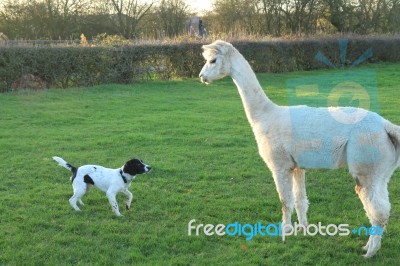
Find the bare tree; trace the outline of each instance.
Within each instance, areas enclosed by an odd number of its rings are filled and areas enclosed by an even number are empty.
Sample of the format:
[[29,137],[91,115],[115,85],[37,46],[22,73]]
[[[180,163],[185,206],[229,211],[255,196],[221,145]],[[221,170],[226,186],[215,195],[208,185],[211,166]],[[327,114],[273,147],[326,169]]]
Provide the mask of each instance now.
[[262,9],[262,13],[264,18],[265,28],[264,33],[271,34],[276,36],[280,36],[281,35],[282,25],[283,20],[282,17],[282,1],[280,0],[261,0]]
[[[139,22],[149,13],[154,3],[155,2],[142,3],[137,0],[107,0],[111,6],[111,17],[111,21],[121,35],[128,39],[136,36]],[[114,13],[116,15],[112,15]]]
[[260,13],[261,7],[259,4],[259,0],[215,0],[214,5],[214,13],[217,15],[213,17],[213,24],[212,31],[217,33],[217,30],[227,33],[233,33],[237,32],[244,31],[248,33],[254,33],[259,31],[260,27],[260,23],[263,23],[260,19]]
[[0,12],[0,17],[3,22],[2,27],[6,27],[5,31],[13,38],[30,39],[64,39],[77,38],[79,35],[77,29],[82,21],[84,12],[90,9],[91,0],[25,0],[17,1],[9,0],[4,3]]
[[161,1],[157,8],[155,15],[157,19],[157,26],[166,36],[173,37],[179,35],[183,33],[185,28],[185,23],[189,16],[189,7],[184,0],[161,0]]
[[47,11],[47,27],[50,38],[55,39],[59,38],[64,39],[74,37],[76,38],[78,36],[71,36],[78,25],[83,17],[84,12],[89,9],[90,4],[90,0],[45,0],[44,3],[46,7]]

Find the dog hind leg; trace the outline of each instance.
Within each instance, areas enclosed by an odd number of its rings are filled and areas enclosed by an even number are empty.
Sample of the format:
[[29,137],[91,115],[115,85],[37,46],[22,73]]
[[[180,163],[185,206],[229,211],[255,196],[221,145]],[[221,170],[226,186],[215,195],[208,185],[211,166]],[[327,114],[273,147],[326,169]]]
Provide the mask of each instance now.
[[[90,184],[86,184],[85,194],[86,193],[87,193],[91,190],[89,189],[93,186]],[[81,201],[81,197],[78,201],[79,204],[83,206],[84,204],[82,200]]]
[[77,201],[78,202],[82,205],[83,205],[81,198],[85,193],[86,192],[85,185],[86,184],[74,183],[73,186],[74,193],[72,197],[69,200],[69,201],[71,205],[76,211],[80,211],[80,209],[77,205]]
[[80,209],[77,205],[77,201],[78,202],[83,205],[82,202],[80,198],[85,194],[83,193],[74,193],[74,194],[69,200],[70,204],[76,211],[80,211]]

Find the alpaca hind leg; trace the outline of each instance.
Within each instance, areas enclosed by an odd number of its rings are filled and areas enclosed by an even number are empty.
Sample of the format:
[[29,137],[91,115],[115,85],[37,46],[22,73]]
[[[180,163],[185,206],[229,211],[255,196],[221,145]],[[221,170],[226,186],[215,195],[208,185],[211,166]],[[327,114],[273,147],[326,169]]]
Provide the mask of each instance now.
[[307,219],[307,214],[309,203],[307,197],[305,183],[305,170],[301,169],[295,169],[293,172],[293,186],[294,202],[296,211],[298,218],[299,224],[305,226],[306,228],[308,224]]
[[369,258],[375,255],[380,248],[381,244],[382,235],[381,235],[388,221],[390,213],[390,204],[388,194],[387,186],[387,182],[382,181],[374,185],[373,182],[362,182],[362,179],[355,179],[358,180],[356,187],[356,191],[359,197],[363,204],[364,208],[372,226],[375,227],[376,231],[375,235],[370,235],[367,245],[362,248],[368,252],[363,257]]
[[273,176],[276,187],[282,206],[282,226],[283,230],[288,231],[292,229],[285,227],[291,225],[291,216],[293,211],[294,205],[293,193],[292,188],[292,175],[291,171],[282,170],[273,172]]

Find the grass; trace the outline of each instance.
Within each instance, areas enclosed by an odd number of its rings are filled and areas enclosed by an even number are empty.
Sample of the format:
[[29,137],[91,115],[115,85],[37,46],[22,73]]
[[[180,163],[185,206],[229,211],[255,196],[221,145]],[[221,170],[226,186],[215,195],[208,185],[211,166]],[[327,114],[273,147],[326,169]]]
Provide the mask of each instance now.
[[[227,78],[205,87],[196,80],[159,81],[124,85],[111,85],[63,90],[54,89],[41,92],[19,92],[0,95],[0,214],[0,265],[85,265],[131,265],[136,264],[159,265],[213,265],[217,264],[252,265],[332,265],[361,264],[396,265],[400,259],[400,226],[399,222],[400,194],[399,172],[395,173],[389,186],[392,205],[392,214],[381,248],[376,257],[364,261],[361,248],[367,241],[366,236],[306,236],[289,237],[284,244],[279,237],[257,236],[247,242],[244,236],[188,236],[188,222],[196,218],[196,224],[227,224],[237,221],[241,223],[278,223],[281,218],[280,204],[271,175],[258,155],[256,144],[245,116],[239,96],[231,80]],[[118,168],[130,157],[139,157],[154,167],[152,173],[138,177],[131,187],[135,199],[129,212],[122,210],[123,218],[114,217],[104,194],[94,189],[84,197],[85,205],[79,213],[74,211],[67,201],[72,193],[69,181],[69,173],[50,159],[55,154],[78,166],[89,162]],[[310,203],[309,218],[310,223],[334,224],[347,223],[351,226],[369,225],[361,204],[354,191],[354,183],[345,168],[340,170],[308,170],[307,184]],[[377,64],[364,67],[376,72],[381,115],[399,125],[400,64]],[[278,104],[288,105],[286,81],[290,79],[325,75],[341,71],[322,71],[279,74],[262,74],[258,76],[269,97]],[[123,194],[118,197],[122,206]]]

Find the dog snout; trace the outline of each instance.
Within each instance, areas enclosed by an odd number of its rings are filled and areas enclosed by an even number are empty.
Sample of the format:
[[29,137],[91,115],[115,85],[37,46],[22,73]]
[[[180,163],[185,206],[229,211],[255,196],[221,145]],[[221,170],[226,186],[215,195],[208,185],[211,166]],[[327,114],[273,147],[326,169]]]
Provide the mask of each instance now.
[[147,164],[145,168],[146,172],[149,172],[152,168],[152,167],[148,165]]

